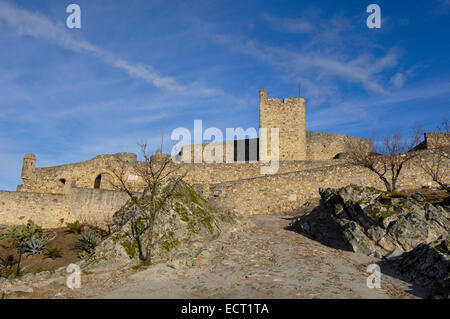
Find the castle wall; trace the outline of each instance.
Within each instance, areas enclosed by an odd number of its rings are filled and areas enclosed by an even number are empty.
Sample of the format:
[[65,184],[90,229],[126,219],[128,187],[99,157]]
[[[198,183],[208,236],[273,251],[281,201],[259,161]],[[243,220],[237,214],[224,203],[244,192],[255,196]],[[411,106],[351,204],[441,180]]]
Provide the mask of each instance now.
[[[226,164],[228,163],[220,164],[196,164],[184,165],[189,173],[186,177],[186,182],[193,184],[215,184],[224,182],[257,177],[261,176],[261,167],[269,164],[263,164],[259,163],[234,163]],[[284,162],[279,162],[279,166],[277,174],[324,166],[334,165],[336,161],[286,161]]]
[[[198,168],[191,170],[198,173],[201,169],[205,175],[194,175],[189,182],[206,197],[211,200],[245,214],[277,214],[291,211],[311,199],[319,196],[318,189],[322,187],[342,187],[352,183],[364,186],[372,186],[384,190],[384,186],[375,174],[367,169],[347,164],[342,160],[330,161],[302,161],[281,163],[279,174],[255,177],[212,184],[204,181],[226,178],[220,174],[226,175],[226,165],[236,173],[236,166],[242,169],[241,175],[231,177],[236,178],[245,176],[251,166],[255,171],[260,169],[258,164],[225,164],[217,165],[215,169],[206,164],[191,164]],[[101,225],[129,199],[125,193],[108,190],[71,188],[67,186],[64,194],[44,194],[21,192],[0,192],[0,224],[21,224],[30,219],[45,227],[58,227],[65,223],[77,220]],[[438,186],[413,162],[408,162],[403,169],[398,182],[398,189],[419,188],[423,186]],[[425,153],[416,160],[428,160]],[[447,169],[450,169],[450,161],[446,161]],[[294,168],[298,170],[284,172]]]
[[[208,143],[183,146],[182,150],[181,161],[184,163],[193,163],[197,162],[195,157],[194,152],[201,152],[202,156],[202,163],[212,163],[214,158],[220,158],[221,163],[226,163],[228,159],[234,160],[234,141],[224,141],[222,142],[214,142]],[[216,147],[222,148],[222,156],[218,156],[221,155],[212,150],[212,149]],[[204,149],[208,147],[211,152],[211,156],[205,156],[210,153]]]
[[70,204],[65,195],[46,194],[42,194],[19,192],[12,192],[0,191],[0,224],[7,225],[15,225],[25,223],[30,219],[45,227],[57,227],[62,225],[60,218],[67,218],[70,213]]
[[[365,143],[369,151],[371,147],[371,142],[366,139],[340,134],[316,132],[312,132],[306,131],[306,160],[329,160],[334,158],[338,154],[343,153],[348,151],[349,145],[356,142]],[[206,147],[210,147],[210,150],[215,146],[223,147],[222,162],[226,163],[228,153],[229,158],[233,158],[234,150],[234,145],[233,141],[226,141],[228,142],[204,143],[206,144],[184,146],[181,158],[184,163],[193,162],[194,156],[194,150],[196,149],[203,153]],[[283,140],[284,145],[294,143],[290,139]],[[202,161],[206,162],[205,157]],[[280,142],[280,149],[281,147],[281,140]]]
[[[203,192],[209,195],[209,199],[218,203],[229,207],[245,214],[274,214],[288,212],[303,204],[312,198],[319,197],[318,188],[323,187],[341,187],[351,184],[375,187],[379,189],[385,189],[383,184],[378,177],[367,169],[346,164],[338,164],[333,166],[313,168],[306,170],[236,181],[227,182],[214,185],[203,186]],[[407,165],[402,172],[398,185],[398,189],[419,188],[423,186],[438,186],[429,177],[416,167]],[[201,189],[199,184],[196,189]]]
[[347,149],[351,143],[358,142],[367,144],[368,152],[371,148],[371,143],[369,140],[340,134],[325,133],[313,132],[306,132],[307,150],[307,160],[326,160],[334,158],[337,154],[350,151]]
[[101,224],[110,217],[128,201],[129,197],[126,193],[109,190],[95,189],[89,189],[73,188],[68,196],[68,199],[70,203],[71,211],[71,216],[73,220],[89,221],[93,221]]
[[[24,179],[22,184],[18,190],[24,192],[46,193],[53,194],[64,194],[66,185],[74,183],[76,187],[83,188],[94,188],[96,178],[101,174],[107,174],[111,177],[111,173],[108,169],[110,160],[113,158],[113,155],[100,155],[88,161],[70,164],[51,167],[35,168],[32,178]],[[120,153],[116,155],[131,163],[136,161],[136,155],[131,153]],[[101,185],[101,189],[112,189],[111,185],[103,181]]]
[[429,133],[424,133],[424,137],[426,146],[426,149],[432,149],[445,146],[450,146],[450,132],[427,132]]
[[15,225],[25,223],[30,219],[39,225],[48,228],[53,228],[65,226],[66,224],[77,220],[103,226],[112,215],[116,211],[127,201],[128,196],[124,193],[107,190],[95,189],[80,189],[72,188],[68,194],[44,194],[20,192],[12,192],[0,191],[0,224],[7,225]]
[[[100,174],[108,174],[113,175],[108,170],[108,160],[112,157],[104,155],[85,162],[45,168],[35,168],[34,173],[34,178],[25,180],[19,190],[23,192],[45,193],[52,194],[65,194],[67,186],[76,183],[72,186],[79,188],[93,189],[96,177]],[[185,179],[188,183],[215,184],[235,180],[251,178],[261,176],[261,166],[268,165],[258,162],[252,163],[219,163],[209,164],[205,163],[193,164],[181,164],[180,172],[187,170],[188,173]],[[329,161],[289,161],[279,162],[279,169],[277,173],[282,173],[323,166],[334,165],[335,161],[331,160]],[[143,184],[139,177],[135,180],[130,182],[137,191],[142,190]],[[107,183],[102,179],[101,189],[112,189],[111,185]],[[65,180],[65,184],[61,183],[61,179]]]

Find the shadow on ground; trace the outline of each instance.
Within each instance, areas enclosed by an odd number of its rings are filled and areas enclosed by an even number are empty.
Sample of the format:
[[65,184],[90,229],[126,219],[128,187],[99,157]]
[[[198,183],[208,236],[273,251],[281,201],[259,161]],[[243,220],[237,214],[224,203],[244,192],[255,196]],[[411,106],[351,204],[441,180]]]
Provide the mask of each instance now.
[[[319,242],[324,245],[337,250],[353,253],[350,245],[346,243],[339,228],[335,223],[323,209],[320,205],[312,208],[308,211],[304,211],[302,215],[291,217],[286,216],[281,218],[291,223],[283,229],[295,232],[312,240]],[[404,283],[404,291],[419,298],[430,298],[436,295],[431,290],[415,283],[412,278],[401,274],[392,264],[389,260],[385,260],[377,262],[380,267],[382,278],[386,276],[392,278]],[[357,262],[364,265],[364,262]]]
[[322,207],[320,205],[313,208],[308,212],[306,212],[302,215],[294,217],[283,217],[287,220],[291,220],[291,224],[284,228],[287,230],[296,232],[304,236],[321,243],[322,244],[335,249],[348,251],[352,251],[350,246],[343,239],[340,230],[328,214],[324,212]]

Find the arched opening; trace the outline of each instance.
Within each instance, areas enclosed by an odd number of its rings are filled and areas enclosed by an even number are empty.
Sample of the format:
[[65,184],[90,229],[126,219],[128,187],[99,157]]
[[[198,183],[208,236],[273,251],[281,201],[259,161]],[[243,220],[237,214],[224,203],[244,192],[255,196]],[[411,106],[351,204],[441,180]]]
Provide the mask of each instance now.
[[102,177],[101,173],[100,175],[97,176],[95,180],[94,187],[94,189],[100,189]]
[[59,180],[59,181],[61,185],[65,185],[66,183],[66,179],[63,178]]

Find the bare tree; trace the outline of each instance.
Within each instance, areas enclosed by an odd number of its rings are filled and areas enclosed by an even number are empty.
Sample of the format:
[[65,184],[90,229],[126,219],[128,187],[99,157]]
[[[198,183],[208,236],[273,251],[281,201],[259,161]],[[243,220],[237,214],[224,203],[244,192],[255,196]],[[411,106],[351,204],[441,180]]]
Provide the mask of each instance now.
[[429,152],[425,158],[423,158],[419,161],[419,165],[427,175],[431,177],[433,181],[440,185],[443,189],[450,193],[450,168],[449,164],[450,160],[450,121],[445,118],[437,128],[437,132],[427,135],[427,148]]
[[[143,162],[128,162],[124,160],[119,156],[115,157],[108,167],[114,177],[114,181],[111,182],[114,189],[120,191],[126,192],[130,198],[130,204],[134,205],[138,210],[139,214],[134,214],[130,220],[131,232],[130,236],[137,244],[140,260],[146,262],[151,262],[152,250],[154,246],[154,235],[155,225],[159,216],[163,211],[168,200],[174,193],[181,180],[186,176],[186,171],[181,171],[181,166],[172,162],[172,157],[162,154],[159,149],[154,155],[148,151],[148,147],[146,143],[139,144]],[[137,176],[140,180],[140,186],[134,185],[129,179],[130,175]],[[144,249],[142,239],[145,234],[148,239],[146,249]],[[165,183],[171,177],[172,182],[162,190]]]
[[348,162],[355,165],[367,168],[378,176],[382,181],[387,191],[392,192],[396,190],[399,176],[405,164],[417,156],[417,151],[412,149],[420,142],[420,136],[419,129],[415,128],[413,136],[409,139],[403,138],[401,132],[399,131],[386,135],[381,142],[377,143],[374,133],[370,140],[372,145],[372,150],[369,149],[364,141],[357,140],[349,143],[348,148],[350,150],[348,156]]

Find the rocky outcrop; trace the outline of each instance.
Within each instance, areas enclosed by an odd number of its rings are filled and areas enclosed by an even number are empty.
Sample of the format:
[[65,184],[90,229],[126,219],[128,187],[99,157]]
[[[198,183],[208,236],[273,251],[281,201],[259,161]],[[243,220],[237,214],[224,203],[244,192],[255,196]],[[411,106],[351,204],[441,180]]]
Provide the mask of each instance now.
[[[164,261],[174,267],[187,265],[200,254],[207,243],[217,238],[228,231],[239,228],[244,222],[243,218],[229,210],[220,208],[213,205],[194,191],[191,186],[184,182],[179,182],[171,196],[164,203],[156,220],[153,233],[154,246],[152,250],[151,259],[153,263]],[[102,262],[113,263],[119,266],[139,264],[138,245],[132,234],[132,223],[146,223],[145,218],[136,203],[129,202],[114,214],[112,231],[110,236],[98,246],[89,262],[94,261],[97,265]],[[159,205],[161,199],[167,191],[172,188],[173,179],[162,186],[156,197],[156,203]],[[142,250],[146,253],[149,240],[147,231],[141,237]],[[150,197],[144,197],[139,204],[145,206]]]
[[339,236],[346,246],[353,251],[379,257],[387,257],[396,256],[412,250],[421,244],[428,244],[438,240],[444,240],[450,238],[450,221],[448,212],[439,206],[434,206],[428,203],[422,204],[416,199],[400,193],[389,193],[372,188],[350,185],[345,187],[337,189],[328,188],[319,190],[321,197],[321,204],[312,214],[298,218],[292,223],[291,228],[306,234],[327,244],[335,242]]
[[442,298],[449,298],[450,288],[450,260],[449,241],[442,240],[429,244],[419,244],[416,248],[397,257],[392,258],[384,263],[391,266],[401,275],[412,282],[423,287],[429,288],[432,296]]

